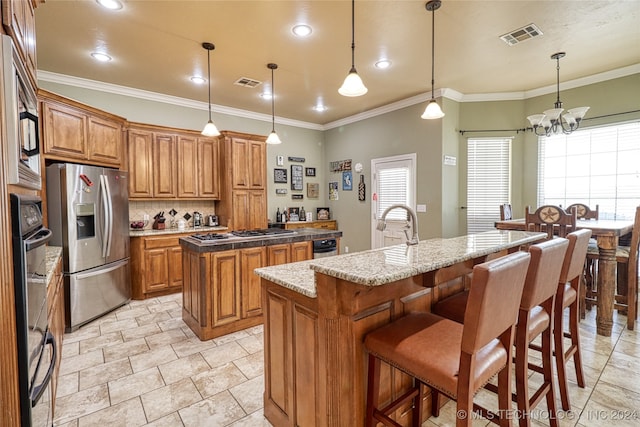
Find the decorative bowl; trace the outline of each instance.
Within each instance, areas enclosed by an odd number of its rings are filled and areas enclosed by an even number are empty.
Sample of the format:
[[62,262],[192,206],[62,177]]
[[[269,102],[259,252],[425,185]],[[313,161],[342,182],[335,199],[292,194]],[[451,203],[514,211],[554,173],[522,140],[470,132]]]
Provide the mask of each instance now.
[[139,220],[135,220],[130,222],[130,227],[133,229],[142,229],[146,227],[147,224],[148,226],[148,221]]

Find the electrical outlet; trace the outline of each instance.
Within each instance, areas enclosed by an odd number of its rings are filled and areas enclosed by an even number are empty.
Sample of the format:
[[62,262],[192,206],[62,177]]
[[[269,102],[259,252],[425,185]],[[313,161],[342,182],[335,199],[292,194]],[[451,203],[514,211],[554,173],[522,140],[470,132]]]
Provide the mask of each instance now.
[[418,204],[416,209],[418,213],[425,213],[427,211],[427,207],[426,204]]
[[345,246],[345,253],[349,253],[349,247],[347,246]]

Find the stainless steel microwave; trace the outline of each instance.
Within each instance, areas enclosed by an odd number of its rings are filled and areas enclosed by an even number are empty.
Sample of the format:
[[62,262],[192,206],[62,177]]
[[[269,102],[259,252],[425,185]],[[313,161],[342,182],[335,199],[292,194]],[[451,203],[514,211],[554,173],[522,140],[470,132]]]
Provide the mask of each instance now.
[[4,104],[4,111],[6,126],[6,136],[8,147],[8,183],[38,190],[42,188],[42,180],[40,170],[40,151],[38,109],[37,98],[24,66],[9,36],[2,35],[2,60]]

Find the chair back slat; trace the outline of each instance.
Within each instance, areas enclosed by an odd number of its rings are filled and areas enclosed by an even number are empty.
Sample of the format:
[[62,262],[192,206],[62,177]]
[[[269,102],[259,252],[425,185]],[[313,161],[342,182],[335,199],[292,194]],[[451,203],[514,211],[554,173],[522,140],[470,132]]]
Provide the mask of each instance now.
[[581,275],[583,270],[590,239],[592,232],[586,228],[569,233],[566,238],[569,239],[569,246],[566,253],[562,271],[560,277],[559,283],[566,283]]
[[532,214],[529,206],[526,207],[525,217],[526,227],[528,231],[546,232],[549,239],[553,238],[554,234],[560,237],[565,237],[570,232],[575,230],[577,218],[577,212],[575,208],[572,209],[571,213],[567,213],[565,210],[558,206],[552,205],[544,205],[535,210]]
[[514,325],[516,321],[526,275],[531,256],[529,253],[521,251],[478,265],[474,267],[471,287],[464,319],[464,327],[462,339],[461,350],[469,354],[473,354]]

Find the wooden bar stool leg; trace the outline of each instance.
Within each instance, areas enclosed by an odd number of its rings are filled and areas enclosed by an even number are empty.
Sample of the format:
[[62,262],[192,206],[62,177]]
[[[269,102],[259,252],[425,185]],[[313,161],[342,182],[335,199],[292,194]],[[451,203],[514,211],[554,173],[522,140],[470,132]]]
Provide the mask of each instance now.
[[[557,409],[555,399],[553,379],[553,360],[552,337],[552,325],[550,325],[548,329],[543,332],[542,339],[543,376],[544,376],[545,387],[549,388],[546,392],[546,398],[547,408],[549,412],[549,421],[551,427],[558,427]],[[553,313],[553,306],[549,312]]]
[[526,310],[520,310],[518,320],[515,338],[515,366],[516,388],[516,396],[517,406],[519,413],[519,426],[527,426],[530,422],[528,414],[530,410],[528,383],[528,349],[529,341],[527,332],[529,327],[529,312]]
[[[579,307],[578,309],[579,294],[577,300],[569,306],[569,326],[571,342],[571,346],[570,353],[573,357],[576,371],[577,383],[580,388],[584,388],[585,386],[581,356],[581,352],[579,328]],[[563,356],[566,364],[567,359]],[[567,404],[568,402],[568,396],[567,398]]]
[[374,422],[374,412],[378,405],[380,370],[381,361],[376,357],[370,354],[369,353],[368,375],[367,396],[366,417],[365,424],[367,427],[371,427],[375,426],[376,422]]

